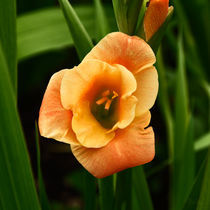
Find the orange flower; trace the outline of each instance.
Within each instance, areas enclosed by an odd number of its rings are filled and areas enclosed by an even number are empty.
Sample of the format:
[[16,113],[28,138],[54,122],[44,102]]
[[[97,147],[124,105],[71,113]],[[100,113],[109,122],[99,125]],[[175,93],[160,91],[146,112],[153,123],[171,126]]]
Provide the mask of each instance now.
[[107,176],[127,168],[143,164],[149,162],[153,159],[155,151],[154,146],[154,134],[151,127],[145,129],[149,124],[151,116],[149,110],[154,105],[158,90],[158,78],[156,69],[153,65],[155,62],[155,56],[149,45],[141,39],[134,36],[132,37],[119,32],[115,32],[108,35],[99,42],[84,59],[80,65],[70,70],[66,69],[54,74],[49,83],[43,99],[39,117],[39,126],[41,135],[71,144],[71,148],[73,153],[77,159],[90,173],[99,178]]
[[144,29],[147,42],[157,31],[164,22],[166,18],[168,13],[169,1],[170,0],[150,0],[149,3],[144,19]]

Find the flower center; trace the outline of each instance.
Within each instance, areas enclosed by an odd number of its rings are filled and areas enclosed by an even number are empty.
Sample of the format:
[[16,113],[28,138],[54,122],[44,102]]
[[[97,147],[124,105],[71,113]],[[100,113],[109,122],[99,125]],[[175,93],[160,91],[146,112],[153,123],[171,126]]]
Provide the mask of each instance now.
[[109,129],[113,127],[113,126],[117,121],[117,107],[116,109],[118,102],[118,94],[116,91],[107,89],[98,95],[94,101],[94,102],[91,107],[91,111],[94,116],[99,123],[105,128]]
[[96,102],[97,105],[100,105],[105,103],[104,109],[105,108],[107,110],[109,110],[113,100],[118,97],[118,96],[117,92],[113,91],[112,92],[109,90],[107,90],[102,93],[102,97],[98,100]]

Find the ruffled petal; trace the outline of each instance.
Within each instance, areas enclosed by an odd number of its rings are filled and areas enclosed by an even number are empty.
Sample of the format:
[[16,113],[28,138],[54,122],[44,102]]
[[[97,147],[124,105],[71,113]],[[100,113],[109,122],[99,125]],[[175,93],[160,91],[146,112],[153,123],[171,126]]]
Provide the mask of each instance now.
[[119,119],[117,123],[115,125],[112,130],[114,130],[117,128],[118,128],[122,129],[126,127],[134,120],[135,116],[136,105],[138,101],[136,97],[132,95],[136,90],[137,86],[137,83],[133,75],[124,67],[120,65],[116,65],[117,67],[121,69],[121,95],[119,103]]
[[155,63],[156,59],[154,54],[152,50],[148,44],[143,40],[138,37],[134,36],[130,36],[120,32],[114,32],[109,34],[100,41],[90,52],[84,59],[84,61],[88,59],[97,59],[108,63],[112,65],[115,64],[119,64],[124,66],[130,71],[134,74],[135,74],[143,69],[153,65]]
[[107,132],[107,129],[103,128],[96,119],[95,119],[90,110],[91,110],[90,105],[88,101],[80,101],[82,102],[78,103],[77,107],[74,112],[74,115],[72,121],[72,127],[76,134],[77,138],[81,144],[82,145],[86,147],[97,148],[98,148],[102,147],[106,145],[114,138],[115,134],[115,132]]
[[134,94],[138,100],[138,102],[136,106],[136,116],[139,116],[143,114],[151,108],[154,104],[157,96],[159,84],[158,81],[158,76],[157,71],[155,67],[151,67],[149,68],[144,70],[140,72],[136,75],[135,76],[137,83],[137,89],[135,93]]
[[[113,131],[119,127],[123,128],[129,125],[135,117],[135,109],[137,101],[136,97],[132,96],[136,89],[137,84],[134,75],[124,67],[120,65],[113,65],[113,66],[99,60],[87,60],[72,70],[66,72],[62,80],[61,89],[61,100],[64,107],[73,111],[72,127],[81,145],[90,148],[98,148],[107,145],[114,137],[114,133]],[[112,89],[119,93],[119,105],[116,109],[119,119],[114,128],[110,130],[103,128],[101,124],[96,119],[91,112],[91,104],[95,102],[96,93],[105,87]]]
[[62,81],[61,88],[61,99],[63,106],[67,109],[73,110],[72,128],[75,133],[80,144],[86,147],[97,148],[104,146],[113,139],[115,134],[112,131],[108,133],[108,129],[103,128],[102,126],[96,119],[91,112],[91,104],[94,100],[96,95],[100,89],[100,88],[105,86],[110,87],[110,86],[114,89],[118,89],[120,85],[121,76],[121,72],[115,67],[111,66],[107,63],[96,60],[88,60],[82,63],[70,71],[66,72]]
[[146,40],[149,40],[157,31],[166,19],[168,12],[169,0],[150,0],[149,6],[147,10],[146,11],[144,19],[144,29],[146,37]]
[[144,129],[148,124],[150,120],[150,115],[149,111],[139,118],[135,119],[133,123],[127,128],[122,130],[118,130],[114,139],[106,146],[102,148],[97,149],[87,148],[80,146],[71,145],[72,152],[79,162],[93,175],[98,178],[102,178],[110,175],[130,167],[134,167],[151,161],[154,157],[155,152],[154,137],[154,133],[151,127]]
[[120,86],[120,82],[121,72],[115,67],[111,66],[104,62],[97,60],[87,60],[79,65],[79,66],[65,73],[64,77],[61,84],[61,97],[62,105],[67,109],[74,109],[77,105],[80,100],[87,100],[92,101],[95,96],[95,94],[99,91],[100,87],[106,86],[110,87],[110,86],[114,89],[118,89]]
[[69,71],[70,70],[65,69],[58,72],[53,75],[50,80],[45,93],[44,96],[40,110],[39,117],[39,126],[40,134],[45,137],[50,138],[51,138],[70,144],[78,145],[79,144],[73,131],[71,126],[72,122],[72,112],[69,110],[65,110],[62,105],[61,103],[60,94],[60,89],[61,81],[65,73]]

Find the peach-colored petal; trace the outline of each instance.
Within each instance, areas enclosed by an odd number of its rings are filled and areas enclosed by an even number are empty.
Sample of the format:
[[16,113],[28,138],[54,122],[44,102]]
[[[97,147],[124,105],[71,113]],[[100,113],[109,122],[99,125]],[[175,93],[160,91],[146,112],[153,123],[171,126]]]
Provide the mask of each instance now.
[[[113,66],[99,60],[87,60],[72,70],[65,73],[61,85],[61,100],[64,107],[73,111],[72,127],[80,144],[86,147],[97,148],[107,145],[114,137],[114,130],[118,127],[124,128],[132,122],[135,116],[135,108],[137,100],[132,94],[136,89],[137,84],[134,75],[124,67],[120,65],[113,65]],[[114,129],[109,130],[102,127],[102,126],[96,119],[91,112],[91,104],[95,103],[95,95],[104,87],[118,92],[115,93],[119,93],[119,111],[119,121]]]
[[127,127],[134,119],[136,115],[136,105],[138,101],[136,97],[134,96],[128,96],[130,97],[123,98],[121,97],[119,105],[119,119],[118,121],[109,132],[112,131],[116,130],[118,128],[123,129]]
[[137,105],[136,106],[136,116],[139,116],[143,114],[153,106],[155,102],[156,97],[157,97],[159,83],[158,85],[158,75],[155,67],[151,67],[149,68],[144,70],[140,72],[136,75],[135,76],[137,83],[137,89],[135,93],[133,94],[137,97],[138,101]]
[[67,109],[73,109],[81,99],[87,99],[87,97],[90,101],[99,90],[100,86],[110,86],[117,89],[120,83],[121,73],[116,67],[111,66],[104,62],[97,60],[87,60],[76,67],[70,71],[66,72],[62,81],[61,86],[61,97],[62,105]]
[[169,0],[150,0],[149,6],[146,12],[144,19],[144,29],[146,37],[146,40],[149,40],[157,31],[166,19],[168,12]]
[[60,141],[71,144],[79,144],[73,131],[72,130],[71,126],[72,120],[72,112],[64,109],[62,105],[61,104],[60,93],[60,89],[61,81],[65,73],[66,72],[70,71],[66,69],[58,72],[53,75],[50,80],[44,96],[40,110],[39,117],[39,126],[40,134],[45,137],[49,138],[53,138],[59,141]]
[[115,125],[112,130],[115,130],[116,128],[120,128],[122,129],[126,127],[134,120],[135,116],[135,112],[137,101],[138,101],[136,97],[132,95],[136,89],[137,85],[136,81],[133,76],[126,68],[120,65],[116,65],[117,67],[121,69],[122,74],[121,79],[121,97],[119,103],[119,119],[117,123]]
[[147,67],[151,66],[155,63],[156,59],[154,54],[152,50],[148,44],[143,40],[138,37],[134,36],[130,36],[120,32],[114,32],[109,34],[100,41],[90,52],[84,59],[84,61],[87,59],[98,59],[102,61],[106,62],[112,65],[115,64],[119,64],[124,66],[134,74]]
[[100,124],[95,118],[91,112],[91,110],[90,105],[88,101],[83,101],[79,103],[78,104],[74,111],[74,115],[72,121],[72,127],[76,134],[78,140],[83,146],[88,147],[95,148],[99,148],[106,145],[107,144],[114,138],[115,134],[115,132],[107,132],[107,129],[103,128]]
[[154,137],[153,129],[151,127],[144,129],[145,126],[147,126],[150,120],[150,115],[149,111],[140,118],[135,119],[133,123],[127,128],[122,130],[118,130],[114,139],[106,146],[102,148],[97,149],[87,148],[81,146],[71,145],[72,152],[80,163],[93,175],[98,178],[102,178],[125,169],[147,163],[151,161],[154,157],[155,152]]

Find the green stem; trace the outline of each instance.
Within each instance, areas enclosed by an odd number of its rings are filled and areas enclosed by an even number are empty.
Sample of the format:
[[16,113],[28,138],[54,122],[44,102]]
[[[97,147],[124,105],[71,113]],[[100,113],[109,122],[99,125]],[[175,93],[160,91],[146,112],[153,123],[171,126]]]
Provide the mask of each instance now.
[[96,191],[95,178],[85,170],[83,172],[83,192],[84,206],[83,210],[95,210],[96,208]]
[[131,175],[132,177],[131,171],[132,173],[131,169],[128,169],[118,173],[117,176],[116,192],[115,203],[115,210],[122,210],[120,209],[126,210],[130,210],[131,208]]
[[98,179],[99,193],[100,205],[100,209],[103,210],[109,210],[113,209],[113,205],[114,191],[113,180],[113,176],[110,176],[102,179]]

